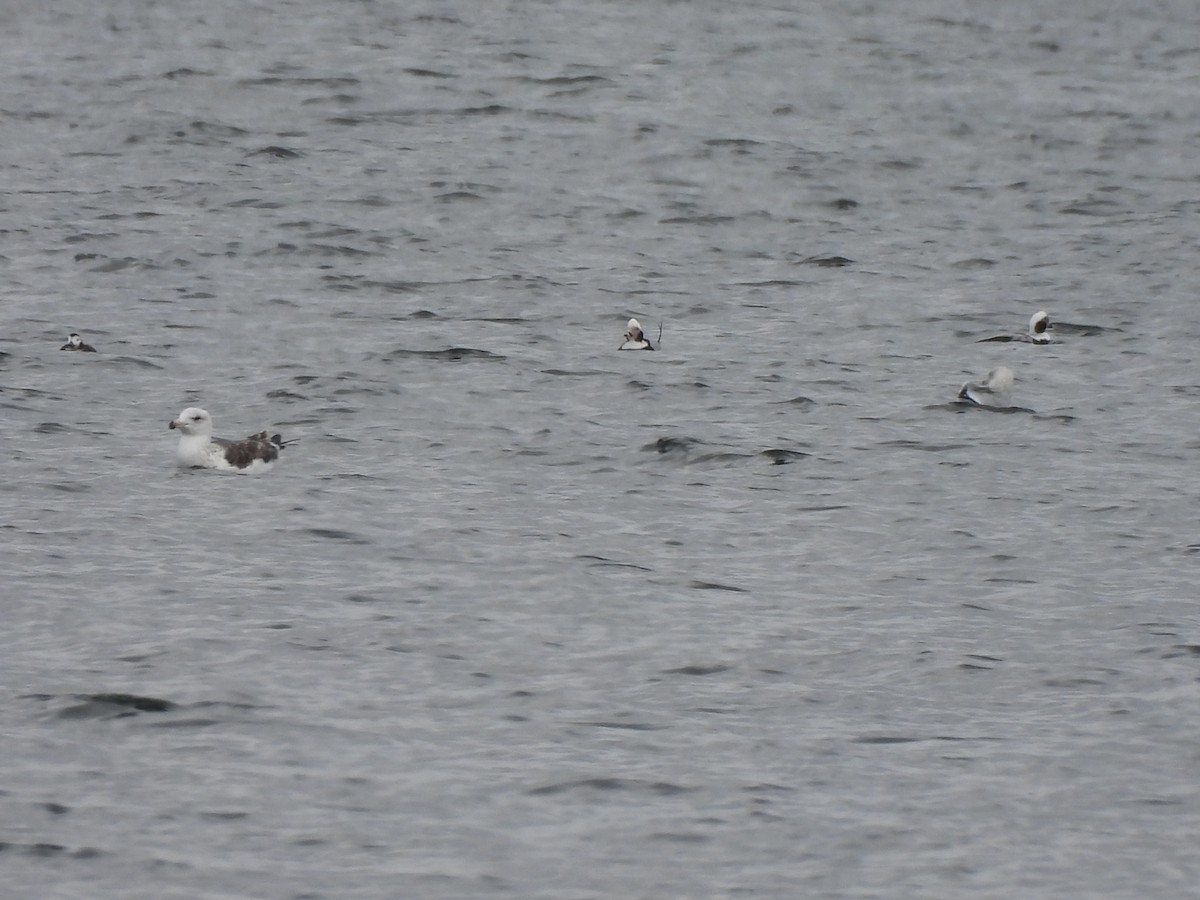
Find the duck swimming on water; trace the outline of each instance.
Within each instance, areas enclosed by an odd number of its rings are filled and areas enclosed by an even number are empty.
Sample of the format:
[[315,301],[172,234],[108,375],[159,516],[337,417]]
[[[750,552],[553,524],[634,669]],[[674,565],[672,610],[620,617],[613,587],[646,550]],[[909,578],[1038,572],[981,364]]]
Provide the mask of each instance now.
[[655,350],[654,346],[650,342],[645,335],[639,321],[635,318],[631,318],[627,324],[627,330],[624,336],[624,342],[619,348],[619,350]]

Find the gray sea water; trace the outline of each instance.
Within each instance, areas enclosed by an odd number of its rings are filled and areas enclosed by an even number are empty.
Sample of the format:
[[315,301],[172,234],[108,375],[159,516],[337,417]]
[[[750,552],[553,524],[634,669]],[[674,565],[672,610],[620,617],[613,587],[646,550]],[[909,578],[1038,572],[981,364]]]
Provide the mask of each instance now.
[[[0,896],[7,898],[1129,898],[1194,896],[1200,869],[1200,644],[1197,486],[1200,11],[1194,3],[777,2],[387,2],[380,0],[12,2],[0,9],[1,427]],[[258,478],[177,470],[169,421],[186,405],[204,405],[227,437],[269,428],[299,441]],[[957,387],[1002,363],[1018,376],[1010,415],[955,405]],[[976,343],[1022,327],[1038,308],[1060,323],[1056,345]],[[663,337],[657,353],[616,352],[630,315]],[[59,352],[73,329],[100,352]]]

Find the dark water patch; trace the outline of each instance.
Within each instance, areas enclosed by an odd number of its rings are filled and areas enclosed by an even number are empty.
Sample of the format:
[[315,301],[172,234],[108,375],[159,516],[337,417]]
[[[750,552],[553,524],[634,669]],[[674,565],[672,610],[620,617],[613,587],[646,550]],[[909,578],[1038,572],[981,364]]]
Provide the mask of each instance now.
[[53,434],[66,433],[74,430],[56,422],[43,422],[34,427],[33,432],[40,434]]
[[590,74],[574,76],[567,75],[559,76],[552,76],[541,78],[530,76],[517,76],[512,80],[519,82],[553,86],[565,86],[601,83],[611,84],[612,80],[605,76]]
[[[200,134],[231,139],[245,136],[250,133],[242,128],[221,123],[214,123],[201,120],[194,120],[188,126],[191,130]],[[176,136],[180,137],[184,136],[184,132],[176,132]]]
[[662,670],[662,674],[696,676],[705,676],[715,674],[719,674],[731,670],[732,666],[721,664],[715,664],[711,665],[689,665],[672,669]]
[[490,105],[475,107],[465,107],[448,111],[448,115],[465,117],[486,116],[496,116],[516,112],[512,107],[500,104],[488,104]]
[[662,437],[653,442],[642,447],[642,451],[653,451],[665,455],[687,455],[693,447],[700,445],[702,442],[694,438],[682,437]]
[[756,783],[758,784],[746,785],[740,789],[747,793],[758,794],[784,794],[795,793],[797,789],[794,787],[773,783]]
[[[1097,336],[1109,332],[1119,332],[1123,330],[1117,327],[1074,323],[1066,323],[1055,320],[1053,324],[1053,329],[1056,334],[1070,334],[1074,336]],[[1047,301],[1044,305],[1049,305],[1051,301]]]
[[19,854],[42,858],[61,858],[92,859],[101,856],[101,850],[89,847],[84,847],[77,849],[72,849],[65,846],[46,842],[39,842],[29,843],[0,841],[0,853]]
[[309,398],[303,395],[294,393],[283,389],[268,392],[264,395],[267,399],[280,400],[292,402],[297,401],[307,401]]
[[208,70],[199,70],[188,67],[183,67],[171,70],[162,74],[160,77],[169,80],[173,80],[182,78],[215,76],[216,72]]
[[603,370],[570,370],[564,369],[552,368],[541,370],[540,373],[555,376],[580,377],[586,377],[611,374]]
[[456,361],[472,359],[487,360],[505,360],[505,356],[493,352],[474,348],[456,347],[442,350],[412,350],[400,348],[392,351],[388,354],[388,358],[399,358],[412,357]]
[[340,89],[357,86],[361,83],[359,78],[352,76],[327,76],[323,77],[268,75],[259,78],[241,79],[236,83],[240,86],[316,86],[327,87],[331,89]]
[[1185,656],[1200,656],[1200,644],[1176,644],[1168,651],[1163,654],[1162,658],[1173,658]]
[[302,251],[307,255],[340,257],[349,258],[365,258],[378,255],[379,251],[362,249],[346,245],[316,244],[310,244]]
[[451,285],[458,285],[484,282],[491,279],[481,277],[444,281],[433,281],[423,282],[402,280],[384,281],[363,280],[358,284],[366,288],[377,288],[390,293],[408,294],[425,292],[431,289],[439,289]]
[[1163,807],[1183,806],[1186,801],[1182,798],[1139,798],[1131,801],[1133,804],[1158,808]]
[[256,197],[254,198],[246,198],[226,203],[225,207],[230,208],[277,209],[283,208],[285,204],[279,201],[274,201]]
[[65,493],[78,494],[86,493],[90,491],[91,487],[87,485],[78,483],[47,483],[43,486],[49,489]]
[[625,568],[633,569],[646,572],[652,572],[653,570],[647,567],[631,563],[621,562],[598,556],[581,554],[574,557],[577,559],[594,561],[592,567],[602,567]]
[[53,815],[62,815],[71,811],[71,807],[54,802],[46,802],[41,804],[42,808]]
[[1064,678],[1052,678],[1046,679],[1041,683],[1046,687],[1071,689],[1076,688],[1082,688],[1103,687],[1108,685],[1104,680],[1084,677],[1066,677]]
[[827,202],[826,206],[838,211],[847,211],[855,209],[860,205],[858,201],[848,198],[838,198]]
[[736,217],[726,215],[708,214],[696,214],[698,215],[667,217],[659,220],[659,224],[712,225],[728,224],[737,221]]
[[1003,414],[1035,414],[1035,410],[1017,406],[997,406],[973,403],[965,400],[955,400],[943,405],[936,405],[928,408],[939,409],[947,408],[959,414],[974,410],[979,412]]
[[317,230],[310,231],[306,236],[312,239],[327,239],[351,236],[359,236],[363,234],[362,230],[356,228],[344,226],[328,227]]
[[437,195],[436,199],[444,203],[450,203],[462,201],[480,201],[485,198],[477,193],[468,191],[458,190]]
[[303,532],[321,539],[340,541],[358,545],[370,545],[370,541],[352,532],[336,529],[315,528],[303,529]]
[[791,405],[800,408],[809,408],[816,405],[816,401],[803,395],[798,395],[795,397],[781,401],[773,401],[774,403]]
[[706,835],[694,833],[685,833],[660,832],[653,833],[648,836],[650,840],[672,843],[691,844],[699,844],[711,841],[710,837]]
[[646,723],[628,722],[594,721],[585,720],[583,721],[574,721],[570,723],[576,725],[609,729],[640,731],[651,731],[662,730],[667,726],[655,725]]
[[1104,217],[1111,216],[1123,210],[1121,206],[1114,201],[1106,198],[1088,197],[1059,208],[1058,213],[1065,215],[1076,215],[1094,217]]
[[845,257],[836,255],[824,257],[812,256],[795,261],[801,265],[814,265],[822,267],[843,267],[851,265],[856,261]]
[[[68,236],[63,239],[63,243],[69,244],[78,243],[94,240],[111,240],[121,236],[117,233],[104,232],[98,233],[92,233],[84,232]],[[82,257],[95,258],[96,254],[80,254],[74,257],[77,262]]]
[[851,739],[852,743],[879,745],[884,745],[914,743],[921,742],[928,739],[924,738],[907,736],[863,736]]
[[714,463],[718,463],[731,464],[743,461],[750,458],[753,454],[743,452],[727,451],[719,451],[717,452],[705,453],[688,459],[688,465],[700,465]]
[[[802,286],[806,283],[788,279],[770,279],[768,280],[745,281],[739,282],[732,282],[735,286],[752,287],[798,287]],[[766,308],[764,307],[755,307],[758,308]]]
[[176,704],[165,699],[120,693],[101,693],[88,695],[75,695],[82,702],[59,711],[57,717],[64,719],[83,719],[87,718],[108,719],[129,717],[145,712],[167,712],[177,708]]
[[880,442],[877,446],[883,448],[911,449],[937,453],[965,449],[973,445],[965,443],[952,443],[948,444],[930,443],[906,439],[901,439]]
[[250,151],[245,154],[247,157],[254,156],[266,156],[279,159],[297,159],[304,156],[302,152],[278,145],[270,145],[256,150]]
[[785,465],[811,456],[811,454],[804,452],[778,448],[761,451],[761,455],[767,457],[775,465]]
[[238,821],[248,818],[250,814],[243,811],[215,811],[211,812],[202,812],[199,814],[201,819],[220,822],[231,821]]
[[121,259],[110,259],[106,262],[88,269],[89,272],[101,274],[110,274],[122,271],[135,266],[139,266],[145,269],[157,269],[161,267],[145,262],[132,257],[125,257]]
[[689,587],[700,590],[709,590],[740,593],[750,593],[747,589],[725,584],[704,581],[694,580],[689,583]]
[[708,147],[723,148],[729,148],[742,151],[748,151],[751,149],[764,146],[763,142],[751,139],[741,138],[716,138],[703,141],[703,145]]
[[450,79],[459,78],[456,74],[421,68],[405,68],[401,71],[416,77],[443,79]]
[[990,268],[996,265],[997,261],[985,258],[969,258],[957,261],[951,264],[952,268],[963,270],[974,270]]
[[673,796],[688,792],[693,789],[667,782],[611,777],[597,777],[556,783],[530,789],[527,793],[533,796],[546,796],[575,791],[628,791],[653,794],[659,796]]
[[144,369],[163,370],[165,367],[142,358],[129,356],[117,356],[115,357],[107,357],[106,362],[117,365]]
[[[180,290],[180,299],[191,300],[200,300],[215,299],[216,295],[205,291],[186,291]],[[206,327],[201,325],[179,324],[168,324],[163,327],[171,328],[195,330],[200,330]],[[163,302],[156,300],[147,300],[143,297],[141,302]]]

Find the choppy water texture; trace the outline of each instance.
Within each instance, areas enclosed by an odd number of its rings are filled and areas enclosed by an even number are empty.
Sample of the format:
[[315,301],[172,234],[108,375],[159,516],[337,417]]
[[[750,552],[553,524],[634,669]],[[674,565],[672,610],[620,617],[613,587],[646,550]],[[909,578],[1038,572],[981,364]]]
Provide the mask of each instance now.
[[[361,2],[13,2],[0,11],[4,279],[0,371],[3,432],[1,894],[25,898],[1182,897],[1195,889],[1200,831],[1197,461],[1197,6],[961,3]],[[176,471],[169,419],[198,403],[228,437],[268,428],[299,439],[272,473],[256,478]],[[953,404],[959,385],[1002,363],[1017,372],[1013,416]],[[1037,308],[1077,326],[1051,347],[975,342],[1023,326]],[[658,353],[616,353],[628,316],[664,332]],[[95,355],[58,351],[71,329],[99,348]]]

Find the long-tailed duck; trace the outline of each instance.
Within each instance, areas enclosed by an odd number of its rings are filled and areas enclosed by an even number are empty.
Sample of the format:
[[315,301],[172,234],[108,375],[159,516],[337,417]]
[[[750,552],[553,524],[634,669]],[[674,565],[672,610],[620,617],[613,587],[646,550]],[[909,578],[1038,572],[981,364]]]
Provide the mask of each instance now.
[[627,325],[627,330],[624,335],[624,341],[618,350],[655,350],[655,348],[645,336],[642,328],[639,322],[636,318],[631,318]]
[[253,434],[242,440],[236,441],[213,437],[213,425],[211,415],[205,410],[194,406],[182,411],[177,418],[169,423],[169,428],[180,431],[181,435],[177,450],[177,460],[180,467],[214,469],[248,474],[265,471],[271,468],[286,443],[279,433],[269,437],[266,431]]
[[976,342],[1022,342],[1040,344],[1049,344],[1055,342],[1047,332],[1053,328],[1049,315],[1044,311],[1038,311],[1030,317],[1028,331],[1022,333],[998,335],[982,339]]
[[83,342],[81,336],[77,333],[71,333],[66,343],[59,350],[68,351],[96,352],[94,347]]
[[1012,370],[1003,365],[990,370],[981,382],[968,382],[961,387],[957,395],[958,399],[976,406],[995,408],[1005,408],[1011,405],[1009,397],[1015,378]]

